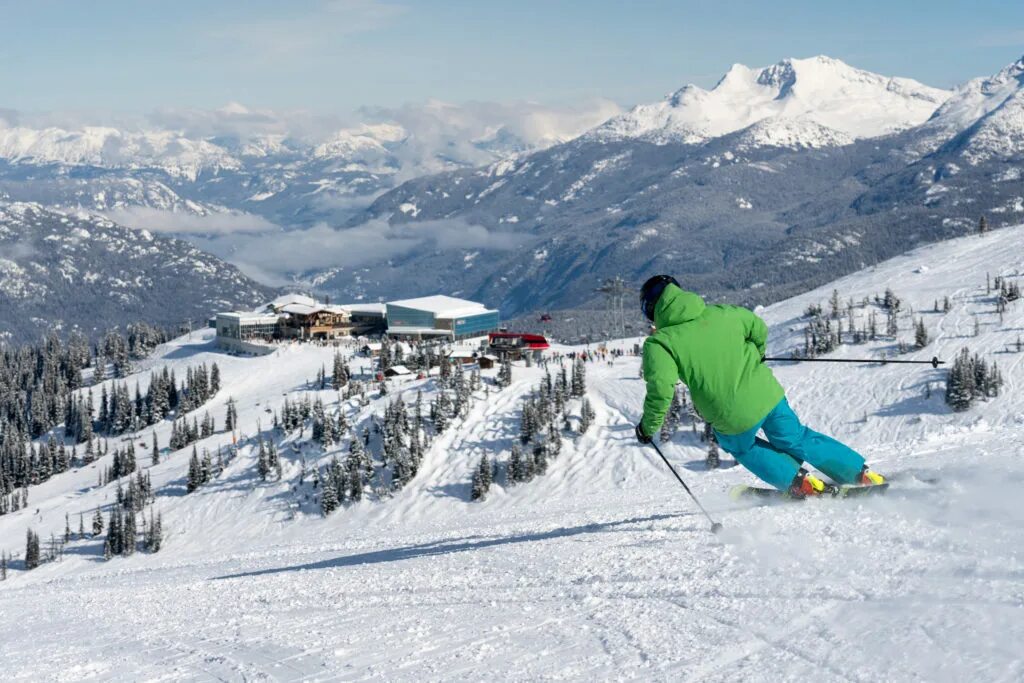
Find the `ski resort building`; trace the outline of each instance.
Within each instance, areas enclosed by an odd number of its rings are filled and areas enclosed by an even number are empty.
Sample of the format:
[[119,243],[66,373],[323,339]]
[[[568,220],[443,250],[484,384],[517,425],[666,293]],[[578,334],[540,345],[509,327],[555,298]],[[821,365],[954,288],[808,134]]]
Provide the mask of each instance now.
[[489,309],[479,303],[442,295],[425,297],[386,303],[387,334],[392,337],[402,339],[423,339],[436,338],[459,339],[484,335],[499,328],[500,322],[498,311]]
[[363,304],[346,304],[342,306],[350,315],[351,332],[352,336],[371,336],[384,334],[387,328],[386,319],[386,303],[365,303]]
[[290,294],[277,298],[266,307],[267,312],[278,315],[278,334],[281,339],[315,340],[330,340],[350,336],[352,329],[350,312],[343,307],[318,302],[308,296]]
[[539,358],[544,351],[549,349],[549,343],[544,336],[535,334],[507,332],[498,332],[488,334],[488,345],[490,350],[499,357],[507,357],[513,360],[518,360],[530,354],[535,358]]
[[395,302],[335,305],[298,294],[286,294],[252,312],[237,311],[218,313],[212,320],[219,346],[234,352],[256,354],[269,353],[271,342],[292,340],[305,341],[334,341],[355,336],[374,336],[386,334],[397,339],[445,339],[452,340],[485,335],[499,326],[499,313],[478,303],[441,295]]
[[278,336],[278,315],[256,312],[226,312],[215,314],[215,323],[217,345],[232,352],[262,355],[274,349],[268,344]]

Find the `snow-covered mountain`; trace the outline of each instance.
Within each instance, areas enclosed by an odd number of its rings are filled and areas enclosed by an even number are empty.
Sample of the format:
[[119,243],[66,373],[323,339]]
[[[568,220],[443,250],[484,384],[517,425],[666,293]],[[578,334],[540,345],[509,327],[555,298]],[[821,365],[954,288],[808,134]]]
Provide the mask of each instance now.
[[819,56],[808,59],[787,59],[766,68],[755,69],[739,64],[734,65],[710,91],[690,84],[667,96],[663,102],[640,105],[593,130],[588,136],[598,140],[640,139],[661,144],[672,142],[697,144],[737,131],[754,127],[745,138],[746,144],[794,147],[823,147],[847,144],[853,140],[892,134],[923,123],[949,96],[950,92],[924,85],[911,79],[887,77],[854,68],[837,59]]
[[[331,368],[335,348],[293,345],[259,359],[224,355],[201,333],[165,344],[126,381],[147,391],[151,370],[168,367],[181,379],[200,363],[219,365],[221,389],[193,414],[215,416],[218,430],[196,443],[198,454],[239,451],[211,481],[186,494],[191,448],[168,449],[171,420],[109,442],[112,449],[134,444],[163,520],[163,549],[103,561],[103,536],[78,538],[79,514],[87,527],[97,509],[106,521],[118,500],[118,481],[99,486],[97,476],[114,454],[29,487],[29,505],[0,517],[0,549],[15,555],[0,591],[9,619],[0,620],[5,676],[15,680],[257,679],[278,680],[595,680],[696,681],[865,680],[912,681],[1013,679],[1021,661],[1013,643],[1024,639],[1019,551],[1024,543],[1024,512],[1016,492],[1024,477],[1024,353],[1016,349],[1024,323],[1024,300],[1011,302],[1000,316],[984,274],[1024,285],[1023,226],[930,245],[767,308],[771,353],[782,355],[802,345],[808,305],[827,305],[834,288],[858,326],[879,309],[872,298],[890,287],[903,302],[897,338],[910,344],[915,322],[923,321],[930,343],[901,358],[950,360],[965,347],[1002,371],[1004,390],[961,413],[950,412],[942,397],[948,366],[781,364],[774,366],[792,404],[808,425],[848,441],[893,481],[886,497],[770,506],[731,501],[729,487],[755,480],[724,455],[722,469],[705,470],[706,447],[686,421],[662,450],[724,531],[718,536],[651,449],[637,446],[631,434],[645,393],[631,339],[607,342],[626,356],[586,364],[586,395],[596,415],[588,432],[578,435],[580,398],[567,401],[572,430],[555,430],[562,448],[542,476],[508,486],[503,474],[519,442],[522,408],[545,370],[516,363],[510,387],[491,385],[496,370],[482,371],[487,388],[474,391],[467,411],[431,442],[414,477],[398,492],[369,494],[322,517],[318,501],[334,459],[346,465],[350,438],[368,429],[376,476],[384,477],[380,435],[371,427],[398,400],[412,413],[420,390],[425,406],[438,395],[438,378],[390,380],[387,395],[345,396],[314,384],[321,368]],[[326,449],[311,441],[312,419],[287,432],[271,429],[272,414],[308,399],[346,417],[348,433]],[[48,542],[64,535],[66,514],[71,537],[61,558],[26,573],[22,567],[27,528]],[[898,352],[897,340],[886,336],[854,346],[847,341],[834,358],[882,358]],[[484,455],[499,463],[498,478],[483,502],[470,502],[471,479]],[[258,435],[279,447],[282,474],[260,479]],[[345,346],[355,381],[372,378],[373,361]],[[238,408],[238,430],[222,429],[229,400]],[[153,435],[161,447],[160,464],[149,464]],[[560,354],[597,349],[556,347]]]
[[90,336],[115,326],[138,321],[175,326],[191,320],[201,325],[213,311],[252,305],[266,299],[271,290],[242,275],[236,268],[188,243],[122,227],[102,216],[80,212],[61,212],[35,204],[0,202],[0,339],[24,342],[54,331],[64,333],[76,328]]
[[607,101],[562,109],[531,104],[511,105],[476,104],[459,106],[434,101],[395,110],[361,112],[365,122],[343,125],[263,111],[254,111],[236,103],[212,112],[167,113],[123,128],[95,125],[39,125],[0,116],[0,199],[40,202],[60,208],[105,211],[141,208],[199,215],[232,211],[254,213],[288,230],[325,221],[340,223],[378,194],[410,177],[480,165],[566,141],[620,110]]
[[696,283],[716,297],[740,298],[751,303],[773,301],[925,242],[956,236],[975,228],[984,213],[993,224],[1011,224],[1024,218],[1024,191],[1018,146],[1021,62],[950,93],[902,79],[877,76],[824,57],[786,60],[763,70],[733,67],[711,91],[687,86],[660,104],[639,106],[568,143],[480,168],[412,180],[382,195],[349,226],[381,220],[397,225],[453,220],[522,240],[528,247],[514,251],[495,249],[478,259],[477,249],[419,250],[402,259],[368,265],[380,278],[324,278],[324,286],[343,296],[377,288],[383,296],[404,295],[406,283],[426,280],[487,301],[500,301],[505,313],[585,305],[602,279],[619,275],[640,283],[654,271],[670,271]]
[[955,90],[951,98],[941,107],[922,128],[921,135],[927,141],[947,145],[968,164],[975,165],[994,159],[1007,159],[1020,156],[1024,151],[1024,57],[1001,70],[992,77],[975,79]]

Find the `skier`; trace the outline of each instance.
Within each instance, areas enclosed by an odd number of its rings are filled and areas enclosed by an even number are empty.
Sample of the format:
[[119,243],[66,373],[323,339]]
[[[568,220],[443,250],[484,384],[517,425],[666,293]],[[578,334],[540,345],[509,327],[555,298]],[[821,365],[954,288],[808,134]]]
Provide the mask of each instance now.
[[[835,488],[805,470],[805,463],[817,468],[838,484],[875,485],[884,483],[884,477],[868,469],[862,456],[843,443],[803,426],[787,401],[782,387],[764,362],[768,329],[766,323],[748,309],[726,305],[707,306],[698,294],[682,290],[675,278],[660,274],[643,283],[639,299],[645,316],[654,324],[654,332],[644,342],[642,367],[647,389],[642,420],[635,427],[637,439],[647,445],[658,432],[671,403],[678,379],[688,385],[695,408],[714,429],[720,446],[746,468],[776,488],[798,498],[832,492]],[[765,439],[756,437],[762,429]]]

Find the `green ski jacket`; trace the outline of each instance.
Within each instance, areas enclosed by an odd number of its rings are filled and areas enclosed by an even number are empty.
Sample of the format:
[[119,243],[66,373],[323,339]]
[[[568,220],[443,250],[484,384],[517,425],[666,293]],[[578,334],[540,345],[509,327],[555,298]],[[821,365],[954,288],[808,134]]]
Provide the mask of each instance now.
[[654,319],[656,331],[645,341],[643,349],[643,373],[646,383],[646,395],[641,426],[645,434],[654,436],[660,428],[673,398],[676,382],[681,379],[689,389],[694,405],[704,419],[722,434],[738,434],[749,430],[765,418],[784,396],[784,391],[769,368],[760,361],[765,354],[768,329],[766,323],[748,309],[726,305],[707,306],[701,297],[670,284],[666,287],[655,308]]

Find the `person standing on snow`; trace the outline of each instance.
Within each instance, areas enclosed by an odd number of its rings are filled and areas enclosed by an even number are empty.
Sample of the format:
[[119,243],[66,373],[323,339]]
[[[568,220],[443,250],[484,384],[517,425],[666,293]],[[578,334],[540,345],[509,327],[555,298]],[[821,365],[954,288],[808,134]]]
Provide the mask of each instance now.
[[[644,314],[656,329],[644,342],[642,367],[647,389],[642,420],[636,426],[636,438],[643,444],[651,443],[669,410],[677,381],[682,380],[689,388],[695,408],[713,428],[720,446],[751,472],[769,484],[796,497],[814,496],[833,491],[833,487],[807,472],[803,465],[809,464],[839,484],[875,485],[885,482],[882,476],[868,469],[863,457],[845,444],[803,426],[789,405],[782,387],[764,362],[768,328],[762,319],[746,308],[726,305],[708,305],[695,293],[684,291],[672,276],[660,275],[649,279],[641,288],[640,299]],[[756,437],[763,430],[765,438]]]

